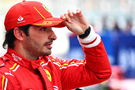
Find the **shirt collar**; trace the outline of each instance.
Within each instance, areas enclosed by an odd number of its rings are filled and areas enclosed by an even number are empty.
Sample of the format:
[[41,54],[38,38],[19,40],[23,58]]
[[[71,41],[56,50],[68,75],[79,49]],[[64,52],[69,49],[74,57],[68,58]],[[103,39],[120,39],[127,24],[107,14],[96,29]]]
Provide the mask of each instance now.
[[12,60],[22,66],[32,70],[32,69],[36,69],[37,68],[46,62],[47,62],[46,56],[39,57],[38,60],[30,60],[24,57],[18,53],[14,50],[9,48],[7,51],[6,56],[9,57],[10,60]]

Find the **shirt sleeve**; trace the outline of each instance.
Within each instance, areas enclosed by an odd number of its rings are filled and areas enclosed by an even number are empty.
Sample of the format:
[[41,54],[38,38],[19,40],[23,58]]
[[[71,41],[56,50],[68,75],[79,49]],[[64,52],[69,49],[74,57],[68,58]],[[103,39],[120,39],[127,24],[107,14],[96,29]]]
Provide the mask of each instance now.
[[102,82],[106,80],[110,77],[111,73],[111,67],[108,59],[107,54],[101,39],[99,35],[95,33],[92,26],[90,26],[91,30],[90,33],[86,38],[82,39],[78,37],[78,39],[83,49],[85,56],[84,60],[79,60],[75,59],[71,60],[61,60],[61,64],[60,68],[61,72],[61,78],[63,90],[66,90],[75,88],[82,87],[95,84]]

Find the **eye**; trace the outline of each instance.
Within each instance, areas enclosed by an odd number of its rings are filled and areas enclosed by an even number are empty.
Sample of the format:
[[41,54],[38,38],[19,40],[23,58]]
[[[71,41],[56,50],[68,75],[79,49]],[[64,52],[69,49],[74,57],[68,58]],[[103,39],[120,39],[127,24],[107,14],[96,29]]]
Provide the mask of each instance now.
[[47,29],[47,27],[42,27],[38,30],[42,31],[46,31]]

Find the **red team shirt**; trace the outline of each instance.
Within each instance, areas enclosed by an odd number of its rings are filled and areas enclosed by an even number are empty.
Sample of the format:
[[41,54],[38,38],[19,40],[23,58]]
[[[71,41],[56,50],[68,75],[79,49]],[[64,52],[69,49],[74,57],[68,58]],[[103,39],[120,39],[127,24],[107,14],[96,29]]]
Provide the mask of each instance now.
[[85,55],[85,59],[83,60],[79,60],[75,59],[71,60],[67,60],[55,58],[51,56],[43,56],[38,58],[40,59],[32,61],[25,58],[12,49],[8,48],[7,52],[4,56],[0,58],[0,90],[70,90],[75,88],[82,87],[99,83],[106,80],[110,77],[111,73],[111,67],[103,44],[101,39],[99,35],[95,33],[93,29],[92,29],[89,35],[84,39],[82,39],[78,38],[81,45],[83,49]]

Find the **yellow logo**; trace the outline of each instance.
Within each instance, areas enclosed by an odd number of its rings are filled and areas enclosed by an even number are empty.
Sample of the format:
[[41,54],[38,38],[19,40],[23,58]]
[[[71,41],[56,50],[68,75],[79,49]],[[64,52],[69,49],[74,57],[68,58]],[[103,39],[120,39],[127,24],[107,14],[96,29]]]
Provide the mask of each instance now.
[[46,74],[48,79],[50,80],[48,81],[52,81],[52,78],[50,72],[46,69],[44,70]]

